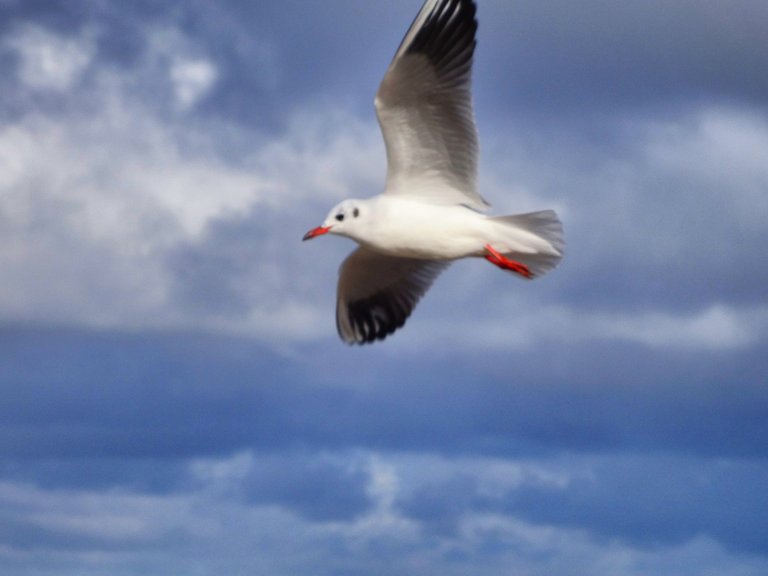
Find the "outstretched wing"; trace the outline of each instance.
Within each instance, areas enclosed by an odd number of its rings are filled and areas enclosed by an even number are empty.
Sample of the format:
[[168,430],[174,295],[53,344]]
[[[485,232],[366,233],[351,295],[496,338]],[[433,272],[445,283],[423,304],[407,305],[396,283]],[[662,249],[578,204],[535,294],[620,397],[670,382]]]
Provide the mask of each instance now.
[[337,328],[341,339],[350,344],[362,344],[384,339],[403,325],[420,299],[424,295],[438,275],[449,265],[450,261],[436,261],[402,258],[385,255],[363,248],[357,248],[341,265],[337,293]]
[[382,81],[375,100],[377,115],[385,141],[388,163],[386,193],[414,195],[434,203],[447,204],[465,204],[481,210],[489,204],[476,192],[476,179],[478,143],[471,96],[471,76],[477,26],[475,3],[471,0],[427,0],[408,31]]

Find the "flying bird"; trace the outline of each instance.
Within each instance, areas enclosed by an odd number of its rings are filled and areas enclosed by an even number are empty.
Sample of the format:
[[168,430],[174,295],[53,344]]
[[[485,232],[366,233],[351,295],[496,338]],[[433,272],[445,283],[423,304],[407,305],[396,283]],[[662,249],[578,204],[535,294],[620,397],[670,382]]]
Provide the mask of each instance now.
[[556,267],[564,253],[562,224],[553,210],[506,216],[489,216],[485,212],[489,205],[476,189],[478,141],[471,95],[471,77],[477,27],[475,3],[471,0],[426,0],[403,40],[383,78],[375,99],[376,112],[385,143],[388,165],[384,192],[368,199],[347,199],[333,208],[323,223],[305,234],[304,241],[329,233],[353,239],[360,246],[346,258],[339,271],[336,317],[338,334],[348,344],[363,344],[382,340],[404,325],[411,312],[439,274],[458,258],[481,257],[502,269],[526,279],[536,278]]

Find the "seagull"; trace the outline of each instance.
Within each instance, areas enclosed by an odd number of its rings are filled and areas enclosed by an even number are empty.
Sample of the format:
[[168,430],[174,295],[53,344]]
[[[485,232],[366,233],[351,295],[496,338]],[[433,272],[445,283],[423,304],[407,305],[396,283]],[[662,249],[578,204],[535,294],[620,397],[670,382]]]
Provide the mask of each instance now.
[[336,323],[340,339],[349,344],[365,344],[382,340],[404,325],[416,305],[442,271],[454,260],[477,256],[523,279],[534,279],[553,269],[562,260],[564,245],[562,224],[553,210],[503,216],[487,216],[488,202],[478,193],[476,183],[478,144],[471,93],[471,78],[477,31],[476,8],[474,0],[426,0],[405,36],[381,82],[374,103],[384,140],[388,164],[384,193],[369,198],[344,200],[332,209],[323,223],[305,234],[304,241],[328,234],[350,238],[359,245],[340,266],[337,293]]

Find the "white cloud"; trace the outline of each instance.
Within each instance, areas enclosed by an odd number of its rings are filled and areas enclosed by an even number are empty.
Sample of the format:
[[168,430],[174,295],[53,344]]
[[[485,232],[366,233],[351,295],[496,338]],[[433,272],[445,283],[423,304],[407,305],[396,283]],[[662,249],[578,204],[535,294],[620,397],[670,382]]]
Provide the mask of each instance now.
[[[685,188],[674,191],[677,195],[697,199],[690,207],[713,205],[719,209],[718,216],[753,231],[763,231],[768,217],[768,116],[755,110],[711,106],[691,119],[677,123],[666,122],[652,123],[646,127],[647,156],[645,160],[655,173],[672,182],[685,180]],[[695,218],[695,213],[680,216]]]
[[[0,125],[0,261],[6,279],[0,288],[0,317],[10,320],[68,323],[104,327],[159,328],[183,327],[252,333],[278,345],[282,339],[301,340],[318,336],[325,303],[311,302],[304,295],[317,289],[299,270],[319,266],[314,257],[307,262],[299,241],[304,231],[321,219],[330,205],[359,186],[371,187],[383,156],[375,124],[365,125],[343,114],[301,112],[280,137],[271,139],[224,125],[178,124],[149,107],[130,79],[103,66],[95,71],[93,88],[82,92],[88,104],[65,113],[30,113]],[[251,301],[248,312],[227,315],[183,308],[174,289],[176,279],[167,259],[183,246],[206,252],[212,226],[218,223],[252,220],[258,246],[244,246],[236,264],[240,271],[238,290]],[[251,152],[229,158],[224,150],[234,145]]]
[[[297,243],[305,229],[317,223],[335,201],[346,196],[366,196],[379,190],[385,160],[377,126],[338,113],[322,116],[309,110],[298,113],[280,138],[265,141],[257,134],[237,133],[236,138],[254,151],[234,161],[219,147],[228,143],[208,126],[191,123],[180,126],[155,114],[105,70],[99,84],[104,97],[89,115],[30,115],[0,126],[0,213],[3,223],[0,261],[7,275],[0,293],[0,315],[7,319],[67,322],[97,326],[152,327],[191,327],[256,334],[274,342],[333,337],[332,306],[336,267],[351,246],[343,241],[308,247]],[[414,351],[425,345],[485,347],[527,347],[542,340],[571,341],[618,339],[650,346],[712,350],[747,346],[766,334],[766,311],[722,302],[711,303],[694,312],[646,309],[631,313],[601,313],[534,299],[526,287],[513,298],[506,297],[493,308],[459,305],[466,314],[423,314],[424,304],[394,347]],[[166,258],[183,245],[206,251],[214,224],[239,220],[263,228],[263,233],[243,237],[238,290],[252,303],[246,313],[229,314],[186,309],[178,304]],[[487,289],[483,274],[450,274],[451,290],[440,290],[440,281],[429,297],[444,306],[470,302]],[[652,154],[659,161],[672,162],[667,154]],[[500,182],[491,166],[489,182]],[[583,258],[569,252],[567,258]]]
[[736,307],[723,304],[715,304],[694,312],[677,312],[651,309],[637,312],[613,313],[527,302],[522,297],[498,305],[492,316],[485,312],[479,317],[465,320],[462,330],[457,330],[453,319],[424,319],[411,329],[412,335],[404,338],[398,349],[406,353],[426,338],[432,345],[446,347],[459,346],[471,350],[527,349],[545,342],[564,344],[597,341],[623,341],[654,348],[713,351],[745,348],[768,336],[768,307]]
[[416,539],[418,530],[415,523],[402,516],[395,507],[395,503],[400,491],[400,481],[396,467],[373,454],[369,461],[369,468],[370,478],[368,486],[368,492],[374,503],[372,510],[346,530],[348,535],[352,535],[357,539],[370,540],[385,536],[407,539]]
[[86,32],[78,37],[66,37],[36,26],[29,26],[19,30],[6,39],[5,45],[18,55],[18,77],[23,86],[34,90],[63,92],[72,88],[91,63],[95,52],[92,35]]
[[[296,240],[340,198],[375,194],[383,184],[385,155],[373,114],[364,122],[340,110],[308,109],[295,111],[282,134],[271,137],[227,125],[180,118],[153,104],[152,82],[163,82],[171,109],[189,110],[209,94],[219,78],[215,63],[178,30],[150,28],[136,70],[118,70],[94,61],[93,33],[67,39],[36,27],[18,31],[6,44],[19,56],[19,83],[29,88],[66,91],[71,104],[65,112],[29,113],[0,124],[0,264],[6,272],[0,291],[0,318],[109,327],[153,328],[190,328],[251,334],[275,343],[333,338],[333,297],[337,266],[352,246],[339,240],[305,247]],[[711,108],[669,125],[647,120],[629,129],[639,142],[626,158],[605,157],[595,171],[585,172],[580,151],[559,151],[569,162],[535,161],[518,140],[514,155],[483,162],[484,192],[501,213],[555,206],[566,220],[567,261],[578,261],[581,268],[597,267],[618,256],[670,262],[701,249],[713,253],[736,242],[722,229],[742,224],[755,231],[768,215],[763,191],[768,175],[760,160],[768,149],[768,124],[757,115]],[[556,287],[546,299],[536,299],[535,284],[486,308],[488,282],[509,282],[502,274],[446,274],[393,345],[395,349],[419,350],[424,346],[525,347],[544,340],[620,339],[654,347],[729,349],[747,346],[765,334],[765,312],[722,300],[707,302],[691,313],[650,307],[631,313],[586,312],[568,303],[568,269],[554,271]],[[230,275],[206,278],[248,303],[233,310],[206,304],[203,293],[192,306],[179,295],[183,285],[201,281],[181,274],[194,261],[221,263]],[[679,191],[664,210],[643,198],[660,180]],[[682,227],[679,220],[698,206],[697,183],[707,184],[707,204]],[[87,69],[91,77],[87,87],[77,83]],[[228,233],[241,235],[241,240],[225,240]],[[712,238],[700,238],[703,230],[713,230]],[[724,225],[717,217],[724,211],[728,216]],[[228,295],[207,294],[211,301]],[[729,169],[720,171],[719,158]]]
[[652,312],[640,315],[624,315],[613,317],[600,316],[593,322],[595,333],[643,344],[651,347],[668,348],[714,350],[725,350],[749,346],[768,333],[768,308],[759,307],[739,309],[723,305],[714,305],[703,310],[690,314]]
[[[616,340],[650,347],[709,351],[747,348],[768,335],[768,310],[762,305],[742,301],[748,281],[757,286],[767,271],[759,246],[764,242],[768,212],[768,120],[759,112],[714,106],[702,108],[665,123],[651,116],[638,119],[621,126],[623,147],[611,155],[603,145],[576,147],[571,140],[550,143],[551,156],[536,158],[522,142],[528,136],[505,135],[505,153],[484,164],[484,193],[500,213],[556,207],[565,222],[566,254],[562,266],[543,279],[525,285],[478,262],[459,263],[438,280],[405,329],[390,345],[400,353],[430,349],[524,349],[545,342],[563,343]],[[594,293],[583,306],[570,292],[574,279],[580,297],[584,297],[585,276],[594,276]],[[707,279],[720,276],[734,279],[720,289],[706,287]],[[610,289],[624,283],[632,287],[626,297]],[[686,285],[695,285],[695,300],[685,300]],[[609,278],[619,274],[627,276],[614,284]],[[501,147],[491,134],[491,149]],[[611,303],[601,310],[600,297]],[[624,299],[627,310],[616,306]]]
[[170,77],[173,84],[176,100],[181,110],[186,111],[194,106],[211,91],[218,77],[218,70],[210,61],[203,59],[177,59],[171,64]]
[[42,533],[67,536],[93,542],[96,546],[117,543],[124,545],[140,542],[146,544],[167,535],[182,523],[186,532],[200,536],[206,533],[205,523],[194,518],[192,502],[188,497],[164,497],[116,492],[95,493],[81,490],[45,490],[28,485],[5,482],[0,484],[0,506],[5,512],[11,506],[24,511],[23,517],[25,522]]
[[[254,178],[243,171],[231,170],[213,158],[181,154],[172,130],[131,109],[114,108],[90,118],[26,118],[17,123],[0,127],[0,147],[4,176],[0,180],[0,216],[5,222],[0,260],[17,282],[5,283],[0,294],[0,308],[5,317],[41,316],[50,320],[95,323],[130,322],[130,318],[146,321],[164,305],[165,275],[162,253],[179,241],[200,235],[208,221],[229,211],[246,209],[257,200]],[[123,132],[126,125],[132,125],[137,132]]]
[[208,489],[220,493],[230,492],[244,481],[256,466],[256,462],[252,452],[241,452],[228,458],[208,459],[199,459],[192,461],[189,465],[190,474],[196,481],[201,483]]
[[254,506],[243,502],[237,491],[211,489],[209,485],[242,481],[258,460],[247,452],[229,459],[196,463],[190,469],[201,484],[176,493],[148,494],[118,489],[49,489],[16,482],[0,482],[0,519],[9,527],[23,526],[18,539],[9,539],[0,550],[0,563],[19,568],[18,574],[33,565],[40,566],[73,567],[72,573],[166,574],[171,573],[250,573],[254,570],[275,575],[305,573],[328,575],[343,571],[355,573],[419,575],[437,573],[453,576],[476,572],[487,574],[524,574],[556,576],[639,576],[645,574],[755,576],[766,572],[766,558],[731,552],[713,539],[701,536],[646,547],[625,541],[597,537],[586,528],[531,522],[503,510],[442,502],[458,514],[455,530],[431,532],[422,522],[404,517],[393,506],[393,497],[405,492],[416,494],[442,486],[457,474],[498,485],[505,469],[513,470],[513,480],[505,488],[513,493],[521,485],[519,471],[525,484],[583,477],[595,464],[615,466],[611,457],[559,458],[539,461],[493,460],[469,457],[437,460],[428,454],[411,453],[404,457],[374,453],[332,457],[370,458],[372,494],[380,499],[369,516],[341,521],[312,521],[267,502]]

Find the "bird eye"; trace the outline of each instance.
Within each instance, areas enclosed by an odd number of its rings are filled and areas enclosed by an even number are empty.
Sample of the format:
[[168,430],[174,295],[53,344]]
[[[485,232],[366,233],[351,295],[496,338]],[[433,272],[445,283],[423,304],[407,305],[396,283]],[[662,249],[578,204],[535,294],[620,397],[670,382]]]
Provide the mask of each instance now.
[[340,222],[344,220],[344,214],[342,213],[335,215],[335,219]]
[[356,219],[359,216],[360,212],[358,208],[356,206],[353,211],[353,215]]

